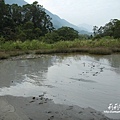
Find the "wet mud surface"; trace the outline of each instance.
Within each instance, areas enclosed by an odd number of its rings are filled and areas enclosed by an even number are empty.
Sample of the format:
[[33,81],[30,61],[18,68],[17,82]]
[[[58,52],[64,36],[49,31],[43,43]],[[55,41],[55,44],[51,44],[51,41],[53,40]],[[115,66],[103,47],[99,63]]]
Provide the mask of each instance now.
[[[62,106],[64,113],[68,114],[62,118],[61,119],[67,118],[65,119],[74,119],[70,118],[69,114],[72,114],[76,120],[80,118],[79,114],[80,110],[74,111],[78,108],[84,110],[81,108],[90,109],[94,109],[100,112],[110,118],[120,119],[120,114],[105,114],[104,111],[109,110],[108,107],[110,103],[115,104],[117,103],[120,104],[120,95],[119,93],[120,89],[119,84],[120,86],[120,55],[97,56],[79,55],[51,55],[39,56],[39,58],[35,57],[36,58],[30,56],[24,57],[20,56],[17,58],[13,58],[9,60],[0,61],[0,96],[11,95],[8,97],[4,97],[12,104],[14,100],[20,102],[14,102],[17,109],[21,107],[24,108],[25,114],[31,114],[33,107],[33,112],[38,111],[38,106],[43,106],[43,110],[44,109],[48,109],[45,111],[43,116],[50,116],[43,119],[54,119],[58,117],[63,112],[61,111],[57,117],[56,109]],[[50,113],[50,109],[48,104],[46,102],[49,101],[51,109],[55,104],[56,108],[53,110],[54,118]],[[39,118],[31,116],[30,119],[33,119],[37,120]],[[70,113],[65,112],[66,109],[70,109]],[[68,106],[76,106],[72,112],[72,107]],[[43,100],[39,100],[43,97],[38,95],[44,95]],[[86,113],[90,116],[92,114]],[[46,108],[44,108],[45,105],[47,105]],[[73,115],[72,113],[77,112]]]
[[[12,119],[19,120],[113,120],[106,117],[100,112],[97,111],[89,107],[87,108],[83,108],[76,106],[71,106],[59,104],[56,104],[51,100],[40,95],[39,97],[28,97],[30,98],[16,97],[8,96],[0,97],[0,102],[1,100],[1,98],[8,102],[6,106],[4,107],[5,109],[1,112],[0,110],[0,119],[5,120],[14,120]],[[0,103],[0,107],[1,109],[1,105]],[[3,105],[2,106],[3,108]]]

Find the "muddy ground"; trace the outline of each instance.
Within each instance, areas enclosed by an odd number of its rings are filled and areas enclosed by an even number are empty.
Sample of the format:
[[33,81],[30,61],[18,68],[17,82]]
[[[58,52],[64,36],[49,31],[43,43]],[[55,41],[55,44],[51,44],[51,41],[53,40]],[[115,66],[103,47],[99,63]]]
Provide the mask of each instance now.
[[37,97],[33,97],[25,98],[21,97],[5,96],[0,97],[0,120],[112,120],[106,117],[101,113],[91,108],[83,108],[76,106],[69,106],[60,104],[56,104],[51,100],[47,98],[45,98],[41,95]]

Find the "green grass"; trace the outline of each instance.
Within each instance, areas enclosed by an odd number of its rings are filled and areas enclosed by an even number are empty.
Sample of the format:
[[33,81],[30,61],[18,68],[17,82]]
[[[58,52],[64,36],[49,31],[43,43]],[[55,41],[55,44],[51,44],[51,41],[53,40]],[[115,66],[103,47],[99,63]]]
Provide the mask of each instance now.
[[1,42],[0,47],[0,59],[5,59],[10,57],[11,56],[17,56],[23,54],[35,53],[36,54],[44,54],[61,53],[68,53],[77,52],[81,53],[98,54],[103,54],[101,55],[111,54],[115,52],[120,52],[120,39],[115,39],[101,38],[103,39],[95,40],[82,40],[76,39],[73,41],[60,41],[53,44],[49,44],[44,42],[42,42],[38,40],[34,40],[30,41],[28,40],[24,42],[18,41],[15,42],[11,41],[5,42]]

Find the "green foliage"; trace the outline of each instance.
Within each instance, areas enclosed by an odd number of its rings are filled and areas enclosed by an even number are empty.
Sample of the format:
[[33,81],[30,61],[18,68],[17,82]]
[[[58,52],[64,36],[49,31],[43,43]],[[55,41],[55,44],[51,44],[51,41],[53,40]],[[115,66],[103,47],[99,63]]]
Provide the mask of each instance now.
[[23,41],[25,41],[27,39],[27,35],[22,31],[17,35],[17,39]]
[[60,28],[56,31],[59,36],[62,37],[62,40],[69,40],[67,41],[71,40],[75,40],[73,39],[78,38],[78,31],[74,30],[73,28],[67,27],[62,27]]
[[117,19],[113,19],[108,23],[104,25],[106,26],[102,26],[99,28],[96,26],[93,27],[94,39],[99,39],[99,38],[107,36],[114,37],[115,39],[120,38],[120,20]]
[[68,27],[62,27],[57,30],[55,30],[46,34],[44,38],[44,42],[51,43],[52,43],[60,41],[72,41],[77,38],[79,37],[77,36],[79,36],[77,31],[72,28]]
[[36,27],[38,28],[35,28],[33,32],[34,32],[34,38],[36,39],[40,37],[41,35],[42,37],[42,30],[41,32],[40,28]]
[[29,54],[30,52],[28,51],[32,51],[37,54],[44,54],[59,53],[63,53],[78,52],[82,53],[99,54],[105,55],[107,54],[111,54],[113,52],[120,52],[120,40],[118,39],[114,39],[104,38],[97,40],[82,40],[76,39],[73,41],[59,41],[52,44],[48,44],[48,43],[37,40],[33,39],[35,40],[17,41],[9,41],[5,42],[4,40],[1,36],[1,42],[3,40],[0,45],[0,51],[6,51],[4,52],[0,52],[0,59],[4,59],[9,57],[10,56],[15,56],[28,53]]
[[52,43],[56,42],[60,40],[60,36],[55,32],[50,32],[52,33],[47,33],[44,38],[44,41],[48,43]]
[[4,43],[5,41],[5,39],[2,35],[0,38],[0,43]]
[[50,16],[46,14],[46,13],[43,7],[36,2],[36,1],[32,4],[28,4],[21,7],[16,4],[9,5],[4,3],[4,0],[1,1],[3,2],[0,2],[0,36],[2,36],[4,37],[6,41],[14,40],[14,41],[18,39],[24,41],[26,39],[32,40],[33,38],[37,39],[41,36],[43,36],[47,33],[52,31],[54,29],[51,20]]

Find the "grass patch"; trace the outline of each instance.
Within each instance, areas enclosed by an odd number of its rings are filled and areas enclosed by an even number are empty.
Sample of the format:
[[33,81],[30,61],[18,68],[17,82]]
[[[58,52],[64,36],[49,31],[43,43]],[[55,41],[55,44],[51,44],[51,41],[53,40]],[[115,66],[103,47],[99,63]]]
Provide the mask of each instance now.
[[46,43],[38,40],[28,40],[23,42],[21,41],[15,41],[1,42],[0,47],[0,59],[6,59],[10,57],[17,56],[25,54],[44,54],[64,53],[86,53],[100,55],[109,55],[116,52],[120,52],[120,40],[118,39],[109,39],[101,38],[103,39],[95,40],[82,40],[76,39],[73,41],[59,41],[55,43],[51,44]]

